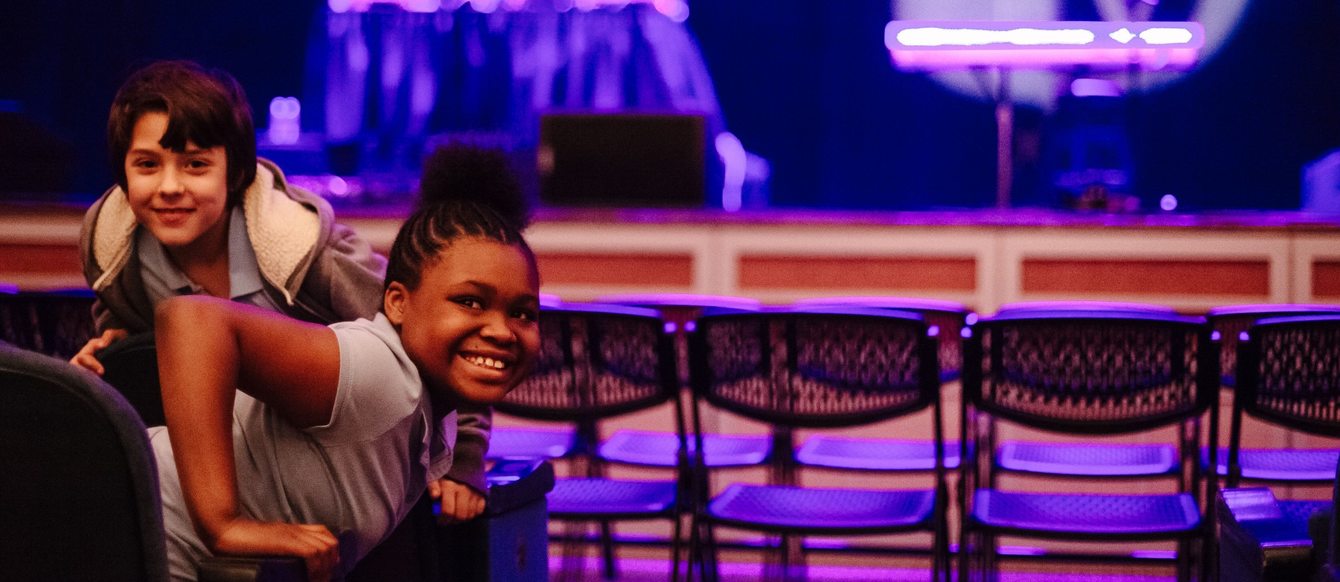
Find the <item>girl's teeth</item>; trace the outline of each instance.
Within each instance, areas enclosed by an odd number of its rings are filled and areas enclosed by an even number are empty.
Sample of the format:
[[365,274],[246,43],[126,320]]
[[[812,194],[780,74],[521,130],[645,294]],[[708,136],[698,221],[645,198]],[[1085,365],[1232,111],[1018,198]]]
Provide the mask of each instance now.
[[501,361],[486,357],[474,357],[470,358],[471,362],[481,366],[500,370],[504,368],[505,364]]

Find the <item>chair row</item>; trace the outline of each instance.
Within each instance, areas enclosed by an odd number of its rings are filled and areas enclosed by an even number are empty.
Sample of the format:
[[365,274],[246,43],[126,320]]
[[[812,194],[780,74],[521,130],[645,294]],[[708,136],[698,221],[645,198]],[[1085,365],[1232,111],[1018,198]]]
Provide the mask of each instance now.
[[[1055,522],[1019,521],[1012,511],[1034,516],[1075,504],[1069,497],[1011,495],[998,491],[998,471],[1092,477],[1167,476],[1177,480],[1177,494],[1160,502],[1116,500],[1087,517],[1107,527],[1094,537],[1131,539],[1151,534],[1131,531],[1159,516],[1158,535],[1191,540],[1206,527],[1199,512],[1192,528],[1187,498],[1202,508],[1207,461],[1187,463],[1200,449],[1216,450],[1218,384],[1238,387],[1229,449],[1213,464],[1231,480],[1285,478],[1281,461],[1311,460],[1323,481],[1330,479],[1336,452],[1240,451],[1241,418],[1244,413],[1334,437],[1335,349],[1326,306],[1264,306],[1215,310],[1206,321],[1178,316],[1165,308],[1124,304],[1018,304],[980,323],[966,308],[945,302],[883,298],[823,299],[782,308],[765,308],[750,300],[675,296],[618,298],[653,310],[616,306],[567,306],[546,297],[543,350],[537,372],[501,409],[519,416],[576,422],[575,447],[550,448],[545,455],[587,457],[583,479],[561,482],[552,497],[554,517],[577,519],[693,515],[688,546],[711,549],[713,523],[791,534],[864,533],[917,530],[933,531],[936,571],[948,574],[947,472],[958,468],[963,478],[956,500],[964,515],[960,551],[968,568],[991,570],[995,534],[1060,528]],[[849,510],[809,502],[812,496],[859,501],[850,490],[798,492],[796,470],[804,465],[841,469],[921,471],[932,477],[927,488],[911,494],[876,491]],[[1128,433],[1159,425],[1180,424],[1182,439],[1162,446],[1066,446],[995,442],[997,421],[1089,434]],[[932,411],[931,439],[868,441],[818,434],[796,447],[797,429],[831,429],[905,416],[920,410]],[[602,443],[597,424],[601,419],[662,404],[675,408],[676,433],[621,433]],[[767,437],[713,435],[702,431],[701,410],[712,406],[771,424]],[[709,502],[708,469],[767,463],[771,468],[768,487],[735,484]],[[679,482],[613,482],[603,479],[605,461],[680,468]],[[945,440],[939,386],[963,375],[961,447]],[[1300,321],[1266,322],[1255,332],[1232,332],[1264,317],[1312,313],[1311,331],[1295,329]],[[1219,352],[1210,328],[1226,331],[1242,346],[1242,372],[1231,375],[1239,349]],[[784,536],[776,561],[782,570],[803,562],[797,544]],[[1104,512],[1164,512],[1117,528]],[[872,520],[868,508],[902,504],[905,513]],[[710,571],[711,553],[698,550],[691,561]],[[685,415],[679,387],[691,385],[692,405]],[[1202,421],[1211,426],[1209,447],[1200,447]],[[509,434],[499,430],[494,450],[506,450]],[[676,529],[674,563],[678,568],[683,535]],[[1066,427],[1043,419],[1064,409]],[[1085,528],[1070,517],[1069,534]]]
[[[543,349],[535,375],[498,408],[515,416],[576,423],[571,443],[550,443],[545,454],[559,456],[573,451],[585,461],[582,478],[561,480],[550,497],[551,517],[562,520],[671,519],[675,577],[685,549],[704,577],[712,577],[713,524],[780,535],[777,572],[803,565],[803,552],[791,536],[931,531],[935,579],[949,577],[948,479],[958,457],[944,435],[940,385],[962,374],[963,399],[959,480],[961,580],[993,569],[998,535],[1118,540],[1177,539],[1182,578],[1190,578],[1196,557],[1207,555],[1213,520],[1203,512],[1218,482],[1207,477],[1200,450],[1216,450],[1221,360],[1218,338],[1204,318],[1180,316],[1163,309],[1108,305],[1028,305],[977,322],[967,310],[930,302],[894,310],[891,300],[765,308],[738,302],[722,307],[686,306],[682,296],[673,304],[637,301],[658,310],[609,305],[561,305],[552,301],[542,316]],[[1340,349],[1340,315],[1264,322],[1243,340],[1240,391],[1268,394],[1272,407],[1289,411],[1291,423],[1310,414],[1317,420],[1306,429],[1335,436],[1335,419],[1326,427],[1325,408],[1283,401],[1339,393],[1336,367],[1325,365]],[[1001,489],[996,474],[1011,470],[1073,477],[1166,477],[1177,484],[1173,494],[1141,496],[1042,494]],[[796,469],[808,466],[843,469],[920,471],[929,476],[925,488],[907,491],[799,488]],[[1162,446],[995,444],[997,422],[1094,437],[1124,435],[1172,426],[1177,439]],[[929,438],[901,442],[860,440],[817,434],[797,448],[795,431],[825,431],[909,416],[926,409],[932,418]],[[610,417],[666,403],[674,410],[676,433],[620,432],[601,442],[598,423]],[[701,420],[706,408],[724,410],[771,426],[767,437],[705,435]],[[728,466],[767,463],[771,468],[768,485],[734,483],[709,497],[707,471]],[[606,461],[679,468],[678,481],[617,481],[602,478]],[[688,548],[683,547],[679,515],[692,515]],[[1258,415],[1261,409],[1240,396],[1234,410]],[[509,432],[498,431],[494,450],[508,449]],[[691,399],[685,412],[678,394],[686,382]],[[1240,463],[1227,461],[1234,480]],[[530,439],[547,433],[513,433]],[[678,337],[687,349],[673,349]]]

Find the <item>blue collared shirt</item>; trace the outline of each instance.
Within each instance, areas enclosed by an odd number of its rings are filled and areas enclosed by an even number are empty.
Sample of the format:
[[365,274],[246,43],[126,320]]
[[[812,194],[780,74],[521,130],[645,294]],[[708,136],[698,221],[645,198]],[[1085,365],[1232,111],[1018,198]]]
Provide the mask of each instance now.
[[[231,300],[277,312],[281,310],[264,291],[256,255],[247,232],[245,218],[240,206],[235,206],[230,213],[228,227],[228,257]],[[205,289],[188,278],[171,260],[162,244],[146,228],[139,228],[137,234],[137,246],[141,267],[141,275],[148,298],[153,305],[172,296],[208,293]]]

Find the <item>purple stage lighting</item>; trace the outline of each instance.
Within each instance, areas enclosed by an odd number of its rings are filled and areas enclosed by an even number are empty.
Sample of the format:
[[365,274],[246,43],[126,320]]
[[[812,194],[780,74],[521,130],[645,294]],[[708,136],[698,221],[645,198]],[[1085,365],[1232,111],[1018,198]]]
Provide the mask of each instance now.
[[1124,67],[1134,64],[1149,70],[1188,67],[1195,63],[1199,49],[1204,45],[1204,30],[1197,22],[1091,22],[1065,21],[1009,22],[971,21],[891,21],[885,28],[885,43],[896,65],[903,69],[926,70],[983,66],[1017,68],[1044,68],[1067,65]]

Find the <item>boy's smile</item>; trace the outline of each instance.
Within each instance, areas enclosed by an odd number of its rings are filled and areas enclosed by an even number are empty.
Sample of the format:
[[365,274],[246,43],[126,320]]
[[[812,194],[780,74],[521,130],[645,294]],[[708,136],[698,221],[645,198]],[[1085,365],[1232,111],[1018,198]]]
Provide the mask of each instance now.
[[167,113],[152,111],[140,116],[134,126],[129,150],[124,161],[127,179],[127,197],[137,222],[146,229],[174,255],[184,251],[208,255],[226,248],[227,220],[227,159],[223,146],[203,148],[188,140],[185,150],[179,152],[164,148],[160,143],[167,129],[169,119]]

